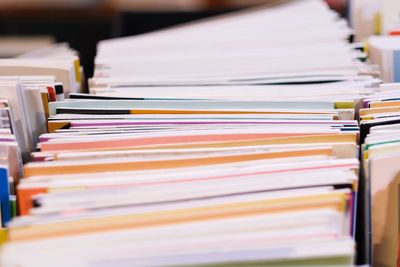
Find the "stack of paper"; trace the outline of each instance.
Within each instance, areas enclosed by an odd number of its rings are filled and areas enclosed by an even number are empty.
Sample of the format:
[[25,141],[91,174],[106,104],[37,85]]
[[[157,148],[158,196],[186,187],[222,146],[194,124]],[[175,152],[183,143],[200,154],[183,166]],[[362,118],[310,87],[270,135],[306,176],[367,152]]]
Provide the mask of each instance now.
[[[363,55],[352,50],[351,46],[345,41],[351,31],[344,22],[321,1],[294,1],[267,9],[257,9],[216,19],[143,35],[103,41],[98,44],[95,75],[91,82],[94,93],[100,87],[129,87],[141,85],[178,85],[221,84],[225,85],[240,84],[272,84],[351,80],[359,73],[360,63],[353,60]],[[140,88],[134,91],[140,92]]]
[[363,57],[345,42],[350,30],[322,1],[304,0],[284,4],[136,37],[105,41],[99,44],[95,75],[91,81],[90,94],[71,93],[68,100],[49,103],[48,133],[39,135],[38,150],[32,154],[33,161],[24,166],[24,177],[17,188],[20,215],[9,224],[9,241],[2,249],[1,266],[244,266],[353,265],[357,248],[364,246],[355,242],[356,225],[365,225],[366,218],[356,216],[356,210],[363,208],[364,186],[360,190],[358,151],[359,127],[356,118],[365,98],[375,93],[378,80],[368,75],[371,69],[356,59]]
[[26,53],[14,58],[6,58],[0,59],[0,76],[9,75],[17,76],[32,75],[51,75],[55,77],[57,81],[62,83],[64,86],[65,93],[69,93],[73,92],[77,93],[81,91],[83,81],[82,76],[79,58],[76,51],[72,49],[66,44],[56,44],[52,46],[43,48]]
[[3,228],[10,220],[11,216],[16,216],[15,188],[23,174],[22,169],[22,159],[26,162],[30,159],[30,153],[35,150],[39,136],[47,131],[44,103],[43,101],[50,91],[55,91],[56,84],[54,76],[0,76],[0,109],[1,113],[0,134],[0,167],[1,173],[0,177],[1,181],[0,190],[1,219]]
[[367,181],[370,187],[371,197],[371,204],[373,259],[375,264],[382,266],[393,266],[397,264],[398,254],[398,243],[399,215],[399,194],[400,150],[398,133],[400,118],[399,107],[400,109],[400,84],[382,84],[380,92],[364,100],[364,109],[360,109],[361,123],[361,138],[365,140],[362,150],[365,163],[364,167]]
[[[0,71],[0,110],[1,114],[0,129],[0,207],[1,226],[4,227],[17,213],[15,186],[19,184],[19,180],[23,176],[22,163],[27,162],[31,159],[31,154],[36,148],[39,136],[47,132],[48,101],[64,100],[64,86],[58,82],[52,71],[44,71],[47,75],[36,75],[42,71],[36,72],[31,68],[31,63],[43,66],[47,64],[53,64],[53,59],[49,59],[50,56],[33,59],[33,53],[32,55],[23,55],[23,57],[32,58],[26,61],[14,58],[10,59],[2,59],[4,71]],[[59,57],[63,53],[65,58],[71,57],[72,50],[63,48],[59,50]],[[21,71],[12,71],[13,67],[19,65],[15,68]],[[55,47],[49,47],[48,52],[52,51]],[[70,68],[74,68],[74,64],[71,61]],[[3,75],[5,74],[12,74],[13,76]]]
[[[10,243],[3,249],[3,259],[5,264],[17,263],[23,266],[86,265],[96,264],[113,266],[123,264],[143,266],[250,264],[329,265],[352,265],[354,253],[354,205],[357,192],[358,162],[354,157],[355,134],[331,134],[325,135],[316,134],[269,138],[248,140],[249,133],[239,140],[219,142],[212,140],[190,144],[180,143],[181,148],[162,148],[130,150],[88,151],[45,149],[51,161],[31,163],[25,166],[25,176],[17,190],[22,214],[31,214],[13,221],[10,227]],[[350,158],[333,157],[335,145],[343,147]],[[63,140],[43,142],[49,144],[75,146],[77,142]],[[172,139],[168,137],[147,138],[159,141],[163,144]],[[44,250],[52,257],[38,257]],[[111,138],[103,141],[119,144]],[[307,145],[301,143],[302,139],[312,143]],[[22,251],[26,252],[23,257],[18,257]],[[225,137],[230,140],[234,135]],[[253,145],[258,142],[264,145]]]

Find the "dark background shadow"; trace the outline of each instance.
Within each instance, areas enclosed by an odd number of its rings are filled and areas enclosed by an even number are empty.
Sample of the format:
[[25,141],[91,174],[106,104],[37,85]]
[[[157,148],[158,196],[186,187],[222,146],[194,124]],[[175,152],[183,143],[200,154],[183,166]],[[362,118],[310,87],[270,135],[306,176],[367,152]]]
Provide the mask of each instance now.
[[4,10],[0,11],[0,37],[8,35],[19,36],[27,36],[50,35],[54,37],[57,42],[67,42],[80,53],[81,63],[85,70],[87,77],[91,77],[93,73],[93,60],[96,53],[96,45],[98,41],[115,37],[134,35],[156,30],[175,25],[231,11],[227,9],[212,10],[206,11],[181,11],[153,12],[149,11],[139,12],[118,12],[105,8],[91,8],[75,9],[71,8],[69,9],[44,9],[30,10],[26,9],[8,10]]

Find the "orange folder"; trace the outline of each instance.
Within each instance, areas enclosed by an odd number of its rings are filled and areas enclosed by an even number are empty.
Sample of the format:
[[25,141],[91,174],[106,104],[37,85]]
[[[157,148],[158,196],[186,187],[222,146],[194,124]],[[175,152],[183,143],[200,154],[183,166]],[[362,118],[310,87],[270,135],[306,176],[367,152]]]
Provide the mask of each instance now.
[[306,135],[283,137],[279,137],[260,139],[218,142],[200,143],[176,144],[159,145],[151,146],[138,147],[133,149],[169,149],[192,148],[207,148],[230,147],[254,146],[271,145],[298,144],[306,144],[329,143],[337,143],[350,142],[357,143],[358,138],[358,134],[352,133],[342,133],[338,134],[318,134]]
[[376,114],[387,113],[396,112],[400,112],[400,106],[396,106],[394,107],[388,107],[370,108],[360,109],[359,114],[361,115],[359,116],[364,116]]
[[400,101],[382,101],[380,102],[371,102],[369,106],[371,107],[369,108],[375,108],[392,107],[400,107]]
[[27,215],[29,214],[29,210],[33,207],[32,198],[36,195],[40,194],[47,193],[47,189],[45,188],[37,188],[27,189],[21,190],[17,188],[18,209],[20,215]]
[[335,112],[329,111],[304,111],[282,110],[259,111],[255,110],[224,110],[190,109],[191,110],[185,109],[180,110],[178,109],[139,109],[135,109],[130,111],[131,114],[141,114],[139,115],[147,114],[335,114]]

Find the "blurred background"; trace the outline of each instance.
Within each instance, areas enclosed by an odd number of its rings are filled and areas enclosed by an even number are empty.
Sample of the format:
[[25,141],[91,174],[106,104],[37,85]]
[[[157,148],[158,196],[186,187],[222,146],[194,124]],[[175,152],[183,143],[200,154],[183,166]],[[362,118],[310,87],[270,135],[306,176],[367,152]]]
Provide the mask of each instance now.
[[[186,22],[252,6],[270,3],[277,0],[0,0],[0,57],[8,57],[48,45],[55,42],[67,42],[80,53],[82,64],[88,77],[92,76],[96,44],[100,40],[116,37],[138,34],[167,27]],[[326,0],[330,6],[338,10],[343,14],[344,10],[344,0]]]

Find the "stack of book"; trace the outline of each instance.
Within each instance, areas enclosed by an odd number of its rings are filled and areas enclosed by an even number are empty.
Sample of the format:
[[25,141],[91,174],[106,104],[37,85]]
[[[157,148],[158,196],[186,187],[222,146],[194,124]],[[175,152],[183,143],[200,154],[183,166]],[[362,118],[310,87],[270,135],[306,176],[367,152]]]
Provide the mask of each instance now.
[[363,104],[364,108],[360,110],[360,116],[361,138],[364,140],[362,148],[362,154],[364,161],[365,175],[371,196],[371,206],[372,248],[374,263],[380,266],[396,266],[398,255],[399,203],[399,198],[400,146],[398,133],[400,128],[400,84],[381,84],[380,91],[366,99]]
[[62,80],[65,84],[72,85],[71,81],[77,82],[72,76],[79,67],[75,62],[78,58],[75,52],[62,45],[57,45],[46,49],[49,53],[44,56],[37,57],[36,54],[40,54],[41,50],[31,53],[22,55],[18,58],[0,59],[0,111],[1,115],[0,132],[1,175],[0,198],[1,224],[3,228],[17,213],[15,194],[15,188],[23,174],[22,166],[23,162],[28,162],[31,158],[31,152],[35,150],[38,142],[39,136],[47,132],[48,101],[64,100],[64,89],[71,90],[57,81]]
[[366,55],[356,51],[345,41],[351,32],[347,25],[320,0],[302,0],[247,11],[140,36],[103,41],[99,44],[94,77],[89,82],[91,94],[83,94],[69,83],[69,100],[48,103],[48,132],[38,135],[37,151],[32,153],[32,162],[24,165],[24,176],[17,188],[18,205],[21,216],[9,223],[8,241],[3,247],[0,261],[2,266],[274,266],[324,265],[351,266],[368,248],[368,244],[356,243],[355,231],[361,236],[368,231],[368,218],[364,216],[368,185],[359,178],[360,166],[358,158],[359,137],[365,139],[365,129],[360,133],[357,117],[369,114],[363,107],[367,99],[379,97],[378,80],[372,76],[376,69],[359,61]]

